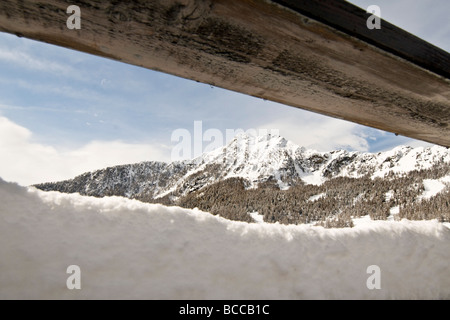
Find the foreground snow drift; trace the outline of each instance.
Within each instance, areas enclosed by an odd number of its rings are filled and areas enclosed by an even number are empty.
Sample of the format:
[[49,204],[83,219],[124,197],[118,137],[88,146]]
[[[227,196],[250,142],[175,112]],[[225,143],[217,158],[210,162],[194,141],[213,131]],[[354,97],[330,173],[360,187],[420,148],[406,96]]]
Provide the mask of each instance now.
[[[309,226],[289,226],[232,222],[200,211],[146,204],[117,197],[98,199],[23,188],[0,180],[0,298],[36,298],[77,299],[90,298],[203,299],[245,299],[400,298],[450,299],[450,229],[436,222],[383,221],[359,224],[353,229],[327,229]],[[68,290],[66,286],[68,265],[78,265],[81,269],[81,290]],[[378,265],[381,270],[381,290],[369,290],[365,284],[370,275],[366,272],[369,265]]]

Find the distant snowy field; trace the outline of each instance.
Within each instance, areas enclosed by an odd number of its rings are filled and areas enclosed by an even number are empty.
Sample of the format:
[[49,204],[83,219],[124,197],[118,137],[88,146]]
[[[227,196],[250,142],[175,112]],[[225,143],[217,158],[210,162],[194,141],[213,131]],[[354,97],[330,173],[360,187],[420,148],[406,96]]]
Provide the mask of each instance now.
[[[0,299],[296,299],[450,299],[450,228],[435,221],[368,221],[360,218],[353,229],[326,229],[309,225],[301,226],[285,226],[277,224],[232,222],[200,211],[151,204],[115,197],[101,199],[29,189],[0,180]],[[81,269],[81,290],[69,290],[66,286],[67,275],[66,270],[69,265],[78,265]],[[378,265],[381,270],[381,290],[368,290],[366,282],[371,275],[366,272],[369,265]]]

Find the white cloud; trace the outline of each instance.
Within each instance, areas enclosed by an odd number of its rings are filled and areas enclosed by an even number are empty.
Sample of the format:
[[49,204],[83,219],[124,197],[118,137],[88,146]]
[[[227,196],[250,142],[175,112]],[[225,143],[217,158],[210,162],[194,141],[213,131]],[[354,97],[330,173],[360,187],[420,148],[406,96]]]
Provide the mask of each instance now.
[[70,66],[52,61],[47,60],[40,58],[36,58],[32,56],[25,52],[16,49],[12,49],[0,48],[0,60],[7,62],[16,64],[22,67],[33,70],[49,72],[57,74],[72,75],[77,72]]
[[369,144],[367,141],[368,136],[363,133],[363,127],[357,124],[341,120],[323,116],[309,112],[302,112],[301,117],[286,119],[278,119],[263,125],[259,128],[274,129],[278,129],[281,136],[299,145],[308,148],[315,149],[319,151],[329,151],[337,149],[349,149],[359,151],[369,151]]
[[35,93],[40,95],[44,94],[46,96],[59,96],[65,99],[75,99],[85,101],[91,101],[95,103],[107,104],[109,105],[117,101],[117,98],[114,99],[107,95],[98,92],[87,86],[67,85],[68,84],[60,85],[62,84],[56,85],[53,83],[48,83],[44,82],[40,83],[33,81],[18,79],[13,79],[0,76],[0,84],[4,84],[25,90],[29,93]]
[[27,185],[49,181],[55,181],[72,178],[81,173],[110,166],[153,160],[166,161],[170,158],[170,148],[161,145],[139,144],[133,144],[120,141],[93,141],[77,149],[67,150],[34,142],[32,132],[25,128],[16,124],[5,117],[0,117],[0,177],[8,181],[12,181]]
[[[424,148],[431,147],[435,146],[436,144],[429,143],[424,141],[412,139],[413,138],[404,137],[400,137],[398,140],[398,145],[405,145],[409,146],[413,148],[422,147]],[[393,148],[391,147],[389,147],[384,150],[380,150],[383,151],[391,149]]]

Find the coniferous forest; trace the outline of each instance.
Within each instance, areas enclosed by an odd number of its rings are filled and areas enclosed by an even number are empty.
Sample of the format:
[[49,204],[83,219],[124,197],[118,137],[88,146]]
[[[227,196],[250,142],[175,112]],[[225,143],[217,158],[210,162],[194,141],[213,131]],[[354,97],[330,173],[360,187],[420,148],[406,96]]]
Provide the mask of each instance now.
[[[379,220],[394,219],[425,220],[436,219],[442,222],[450,222],[450,188],[448,184],[443,190],[430,198],[426,198],[421,195],[425,192],[424,179],[437,179],[450,175],[450,166],[445,163],[439,163],[428,169],[416,170],[408,173],[397,174],[392,172],[383,178],[372,179],[368,176],[357,178],[339,177],[333,178],[320,185],[297,184],[286,190],[280,190],[275,181],[269,180],[259,184],[258,188],[248,188],[248,182],[242,178],[232,178],[210,185],[181,197],[174,197],[173,193],[158,199],[139,199],[147,202],[160,203],[167,205],[175,205],[187,208],[197,208],[228,219],[240,221],[255,222],[250,213],[256,212],[264,217],[264,221],[269,223],[296,224],[310,223],[327,227],[353,227],[352,218],[369,215],[372,220]],[[399,211],[394,213],[392,209],[397,207]]]

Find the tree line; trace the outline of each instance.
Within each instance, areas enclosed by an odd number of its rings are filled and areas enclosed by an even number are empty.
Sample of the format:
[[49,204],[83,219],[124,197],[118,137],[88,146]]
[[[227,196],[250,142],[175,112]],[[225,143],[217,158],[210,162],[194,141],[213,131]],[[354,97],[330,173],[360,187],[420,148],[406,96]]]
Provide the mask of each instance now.
[[[300,182],[286,190],[280,190],[276,182],[273,178],[259,184],[257,188],[248,188],[248,181],[242,178],[231,178],[213,184],[179,197],[169,194],[163,198],[155,199],[139,199],[144,201],[179,206],[186,208],[197,208],[228,219],[249,222],[254,221],[249,213],[257,212],[264,217],[264,221],[269,223],[296,224],[312,223],[326,227],[353,227],[352,218],[368,215],[374,220],[384,220],[391,216],[391,208],[399,206],[399,213],[393,216],[396,219],[408,219],[412,220],[435,219],[444,222],[450,222],[450,187],[448,186],[440,193],[429,199],[421,199],[424,189],[423,179],[437,179],[450,174],[450,167],[448,163],[440,162],[428,169],[420,169],[406,173],[397,173],[391,172],[384,177],[371,179],[369,175],[358,178],[340,177],[333,178],[320,185],[306,185]],[[323,197],[312,197],[318,195]]]

